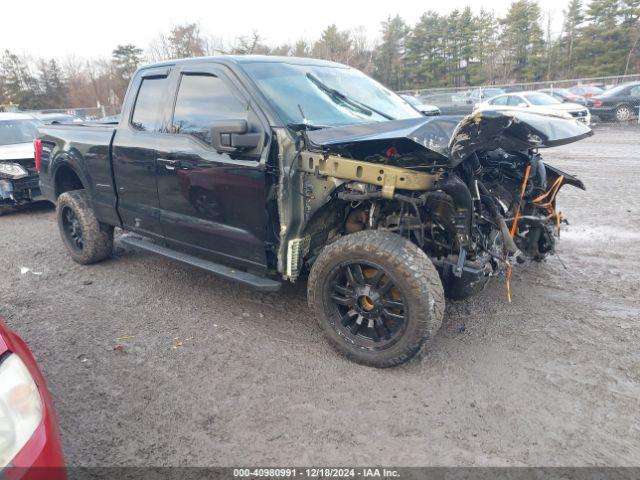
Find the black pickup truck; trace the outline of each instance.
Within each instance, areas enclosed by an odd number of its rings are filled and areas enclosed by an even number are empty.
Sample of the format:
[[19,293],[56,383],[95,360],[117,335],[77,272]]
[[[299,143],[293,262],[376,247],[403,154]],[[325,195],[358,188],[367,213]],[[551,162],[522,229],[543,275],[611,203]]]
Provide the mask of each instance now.
[[119,239],[129,246],[158,253],[264,291],[276,291],[282,282],[308,278],[308,300],[328,341],[337,349],[359,363],[380,367],[396,366],[414,356],[439,329],[443,316],[445,295],[460,298],[479,290],[489,277],[510,271],[512,261],[539,260],[552,253],[562,216],[555,210],[556,194],[564,183],[584,188],[580,180],[543,163],[538,149],[573,142],[591,134],[590,129],[574,120],[523,112],[484,112],[466,117],[424,117],[403,99],[360,72],[340,64],[309,59],[250,56],[221,56],[165,62],[140,68],[131,81],[118,125],[60,125],[39,127],[40,186],[47,198],[57,203],[57,219],[63,240],[74,260],[86,265],[110,257],[116,225],[130,232]]

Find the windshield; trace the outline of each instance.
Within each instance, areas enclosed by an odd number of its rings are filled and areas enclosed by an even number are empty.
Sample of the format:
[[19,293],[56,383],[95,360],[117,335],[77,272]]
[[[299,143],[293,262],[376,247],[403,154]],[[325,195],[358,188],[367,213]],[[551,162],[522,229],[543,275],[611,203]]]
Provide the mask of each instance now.
[[558,104],[563,103],[549,95],[542,93],[535,93],[531,94],[523,95],[532,105],[550,105]]
[[6,145],[32,142],[35,138],[36,129],[40,124],[37,120],[27,119],[21,119],[19,120],[10,120],[0,121],[0,145]]
[[392,119],[420,118],[422,115],[401,98],[361,72],[352,68],[336,66],[298,65],[283,63],[245,63],[241,66],[252,78],[273,107],[287,124],[305,124],[319,126],[343,125],[381,121]]

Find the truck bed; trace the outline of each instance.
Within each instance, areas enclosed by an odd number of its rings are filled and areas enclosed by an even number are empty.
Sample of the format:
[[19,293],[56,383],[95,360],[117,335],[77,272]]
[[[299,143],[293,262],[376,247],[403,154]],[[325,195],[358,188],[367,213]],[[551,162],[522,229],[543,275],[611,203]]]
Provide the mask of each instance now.
[[[41,178],[40,182],[43,193],[49,200],[55,202],[57,185],[56,180],[62,178],[61,166],[63,158],[73,167],[86,187],[89,191],[89,196],[93,199],[95,212],[99,220],[111,224],[120,224],[116,209],[117,201],[117,196],[114,184],[111,163],[111,145],[116,129],[116,125],[108,124],[58,124],[39,127],[39,137],[42,141],[43,147]],[[55,157],[54,163],[49,161]]]

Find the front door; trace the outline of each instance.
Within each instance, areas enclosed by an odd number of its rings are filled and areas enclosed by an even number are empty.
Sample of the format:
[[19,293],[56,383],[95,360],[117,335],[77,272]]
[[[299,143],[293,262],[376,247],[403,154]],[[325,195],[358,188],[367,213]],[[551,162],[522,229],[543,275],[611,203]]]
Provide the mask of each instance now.
[[[266,132],[258,118],[252,110],[248,100],[226,74],[223,67],[209,66],[199,68],[184,68],[180,71],[174,109],[169,132],[161,138],[158,145],[157,182],[160,210],[160,223],[167,239],[174,246],[185,248],[201,255],[216,257],[225,262],[260,269],[266,268],[265,242],[267,225],[265,171],[261,155]],[[211,127],[217,123],[246,119],[250,132],[261,133],[260,145],[254,148],[234,151],[230,149],[217,150],[213,146]]]

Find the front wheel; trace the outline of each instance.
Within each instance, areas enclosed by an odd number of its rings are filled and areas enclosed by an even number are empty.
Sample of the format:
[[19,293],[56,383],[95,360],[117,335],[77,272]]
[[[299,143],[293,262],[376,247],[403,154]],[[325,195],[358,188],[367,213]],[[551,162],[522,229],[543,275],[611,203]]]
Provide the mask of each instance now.
[[309,305],[315,311],[319,325],[325,336],[334,348],[356,362],[370,366],[382,368],[400,365],[413,357],[440,328],[444,310],[444,297],[442,285],[437,272],[427,255],[414,244],[393,233],[377,231],[364,231],[345,236],[324,248],[314,264],[309,277],[308,290]]
[[74,261],[81,264],[88,264],[100,261],[111,255],[113,247],[113,227],[102,224],[98,221],[92,208],[88,196],[84,190],[74,190],[62,194],[57,198],[56,213],[58,226],[63,241]]

